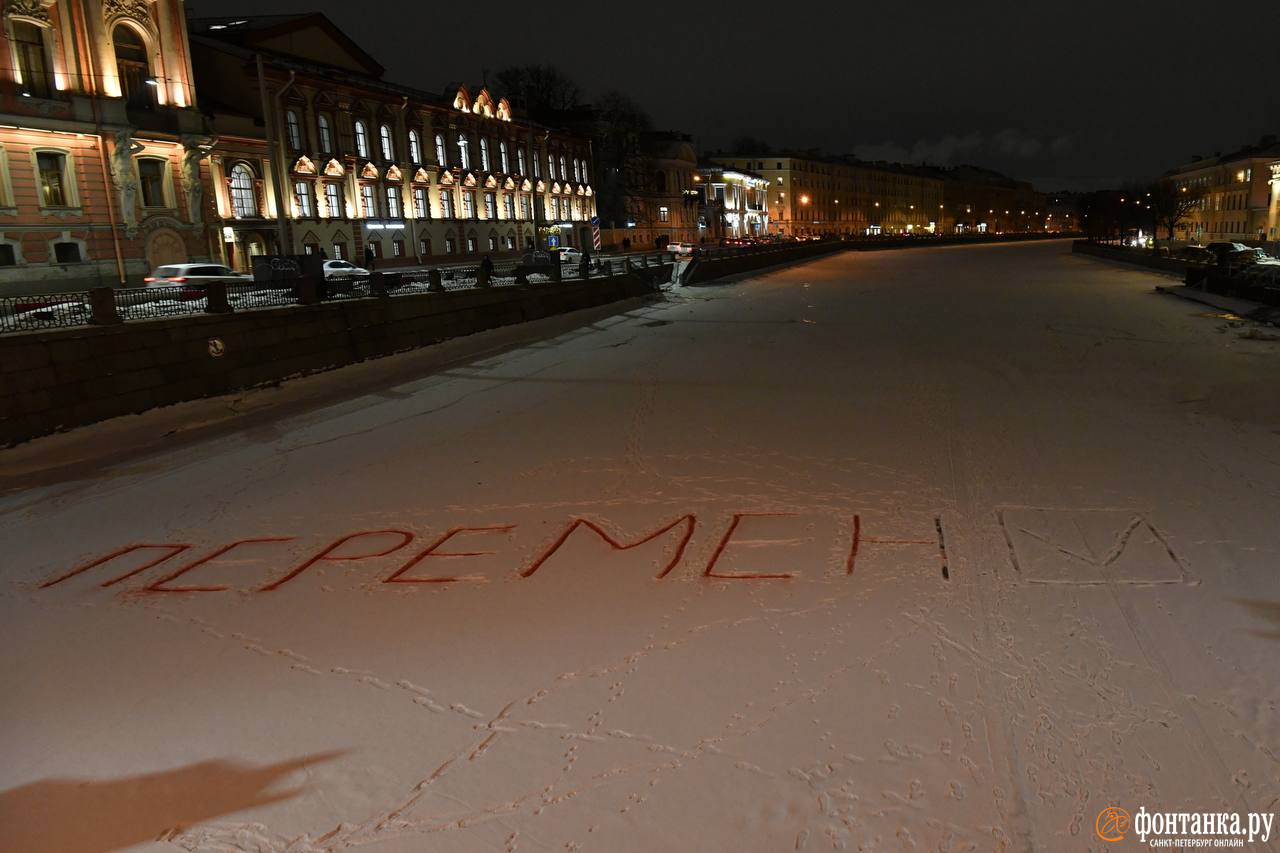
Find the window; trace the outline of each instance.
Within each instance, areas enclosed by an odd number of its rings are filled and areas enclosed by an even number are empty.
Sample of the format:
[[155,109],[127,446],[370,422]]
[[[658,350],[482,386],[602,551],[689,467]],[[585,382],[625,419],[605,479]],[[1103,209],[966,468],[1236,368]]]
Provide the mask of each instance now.
[[566,165],[566,159],[563,154],[559,156],[559,173],[561,181],[567,180],[568,176]]
[[669,209],[665,206],[661,206],[659,209],[659,222],[669,222]]
[[485,171],[490,171],[490,147],[488,138],[481,138],[479,142],[480,147],[481,165],[481,169]]
[[320,146],[323,153],[330,153],[334,152],[332,128],[328,116],[324,114],[320,114],[317,120]]
[[526,195],[520,195],[520,220],[527,220],[531,218],[531,208],[530,197]]
[[319,244],[317,243],[308,242],[304,244],[304,254],[309,255],[319,255]]
[[231,171],[230,190],[234,218],[244,218],[257,217],[259,213],[253,174],[244,163],[234,165]]
[[489,236],[487,242],[489,251],[498,251],[498,238],[495,236]]
[[14,245],[9,243],[0,243],[0,266],[12,266],[16,265],[16,257]]
[[381,241],[379,240],[371,240],[366,243],[367,248],[375,259],[384,257]]
[[125,24],[119,24],[112,30],[112,36],[121,96],[125,98],[130,106],[145,107],[154,103],[154,80],[151,76],[147,49],[137,31]]
[[554,156],[548,153],[547,162],[548,169],[547,176],[548,179],[554,179],[555,173],[555,163]]
[[435,146],[435,150],[437,165],[442,166],[446,165],[445,146],[444,136],[441,134],[436,134],[434,138]]
[[79,243],[63,241],[54,243],[54,259],[58,264],[77,263],[82,261],[80,245]]
[[513,220],[515,217],[515,202],[513,194],[508,193],[503,196],[504,206],[504,218],[508,220]]
[[422,238],[419,242],[419,254],[423,256],[429,256],[431,253],[431,242],[429,238]]
[[526,152],[524,148],[520,147],[517,151],[518,169],[518,173],[523,176],[527,174]]
[[404,254],[404,240],[393,240],[393,257],[402,257]]
[[587,161],[584,158],[581,162],[581,181],[585,183],[589,182]]
[[66,183],[66,154],[51,152],[38,152],[37,163],[41,188],[41,203],[43,207],[69,207]]
[[389,218],[400,218],[402,214],[401,211],[401,187],[393,185],[386,188],[387,213]]
[[476,200],[474,191],[468,190],[462,192],[462,216],[467,219],[472,219],[476,217]]
[[325,190],[327,213],[328,218],[342,218],[345,212],[343,202],[341,184],[334,182],[326,182]]
[[392,162],[394,159],[394,149],[391,128],[385,123],[380,126],[379,132],[380,134],[380,143],[383,162]]
[[430,219],[430,213],[426,187],[415,187],[413,191],[416,214],[419,219]]
[[286,127],[288,142],[292,151],[301,151],[302,147],[302,140],[300,120],[298,113],[294,110],[288,110],[286,113]]
[[509,173],[510,169],[508,147],[507,142],[504,140],[499,142],[500,162],[501,169],[503,173]]
[[52,89],[45,48],[43,29],[29,22],[14,20],[12,25],[14,53],[25,92],[34,97],[46,98],[50,96]]
[[464,169],[469,169],[471,164],[470,157],[468,136],[460,132],[457,137],[457,145],[459,153],[459,164]]
[[137,162],[143,208],[161,208],[167,206],[165,197],[164,184],[166,161],[155,158],[140,158]]
[[354,124],[354,132],[357,155],[362,158],[368,159],[370,155],[369,152],[369,143],[366,125],[363,121],[357,120]]
[[457,246],[455,238],[447,237],[445,241],[445,248],[446,254],[455,254],[457,250]]
[[310,181],[298,181],[294,183],[294,191],[297,204],[297,212],[299,217],[313,217],[315,214],[315,208],[313,196],[313,189]]
[[360,184],[363,213],[364,217],[369,218],[376,218],[378,215],[378,211],[375,187],[371,184]]
[[492,220],[497,218],[497,209],[496,194],[493,192],[487,192],[484,194],[485,214],[486,218]]
[[411,129],[408,134],[409,146],[409,153],[412,164],[420,164],[422,160],[420,138],[417,131]]
[[514,236],[509,234],[505,238],[505,248],[508,250],[514,250],[515,244]]
[[453,218],[455,214],[454,209],[454,201],[453,190],[442,188],[439,192],[440,205],[442,217],[449,219]]
[[346,244],[341,242],[335,242],[333,245],[333,258],[340,260],[346,258]]
[[573,168],[573,178],[575,182],[581,182],[581,170],[579,158],[574,158],[572,162]]
[[466,239],[466,252],[469,254],[473,254],[476,252],[477,248],[476,238],[473,236],[468,236]]

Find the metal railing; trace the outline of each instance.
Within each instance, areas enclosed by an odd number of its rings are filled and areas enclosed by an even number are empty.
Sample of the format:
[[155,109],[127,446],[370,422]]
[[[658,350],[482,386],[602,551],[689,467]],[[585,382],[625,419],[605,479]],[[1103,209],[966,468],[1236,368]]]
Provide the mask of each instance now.
[[7,297],[0,297],[0,333],[78,326],[91,323],[92,315],[87,291],[57,294]]
[[[556,282],[555,270],[548,264],[532,265],[519,261],[505,261],[493,264],[486,283],[482,283],[481,266],[379,273],[369,276],[325,280],[322,284],[303,282],[260,284],[249,283],[168,285],[27,296],[0,297],[0,334],[201,314],[211,312],[277,308],[305,304],[467,290],[483,286],[500,288]],[[672,262],[670,253],[654,253],[603,262],[595,259],[588,265],[561,263],[559,281],[583,280],[623,274],[628,269],[657,268]]]

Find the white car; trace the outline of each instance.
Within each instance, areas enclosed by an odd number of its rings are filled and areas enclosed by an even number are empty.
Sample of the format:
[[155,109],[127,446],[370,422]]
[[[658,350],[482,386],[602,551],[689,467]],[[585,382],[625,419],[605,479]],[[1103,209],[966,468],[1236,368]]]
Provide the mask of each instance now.
[[572,247],[563,247],[558,250],[559,261],[563,264],[579,264],[583,259],[583,254],[579,249]]
[[364,268],[358,267],[345,260],[335,259],[333,260],[326,260],[323,264],[324,278],[327,280],[344,279],[369,276],[370,272]]
[[203,263],[184,263],[159,266],[148,276],[144,277],[143,282],[148,287],[169,287],[177,285],[199,285],[219,280],[228,284],[252,282],[252,277],[237,273],[226,266]]

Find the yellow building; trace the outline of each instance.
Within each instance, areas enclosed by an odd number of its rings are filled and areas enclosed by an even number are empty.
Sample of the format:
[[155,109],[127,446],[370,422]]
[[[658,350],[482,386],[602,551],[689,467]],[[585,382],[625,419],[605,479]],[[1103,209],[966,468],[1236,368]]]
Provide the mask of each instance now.
[[484,88],[455,84],[439,95],[382,81],[383,68],[320,14],[192,20],[191,38],[197,77],[220,137],[211,165],[223,256],[235,267],[247,270],[254,254],[317,254],[385,267],[520,252],[535,245],[592,246],[591,218],[596,214],[590,141],[568,133],[518,120],[507,101]]
[[1280,239],[1280,145],[1275,136],[1266,136],[1259,143],[1228,154],[1196,159],[1167,173],[1166,177],[1174,182],[1180,190],[1200,196],[1199,201],[1188,217],[1175,231],[1175,239],[1193,242],[1225,241],[1274,242]]

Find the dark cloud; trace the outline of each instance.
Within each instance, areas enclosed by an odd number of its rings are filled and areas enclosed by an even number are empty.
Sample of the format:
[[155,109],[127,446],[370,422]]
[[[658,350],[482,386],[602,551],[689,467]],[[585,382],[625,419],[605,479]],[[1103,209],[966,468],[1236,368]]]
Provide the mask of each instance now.
[[188,15],[323,11],[386,66],[389,78],[433,89],[457,79],[475,80],[508,64],[542,62],[560,65],[592,95],[613,87],[626,90],[649,109],[659,125],[690,132],[705,149],[724,145],[746,133],[782,146],[866,154],[911,161],[972,162],[1052,186],[1085,186],[1156,175],[1198,153],[1229,150],[1280,130],[1275,33],[1280,32],[1280,3],[1259,4],[1230,15],[1201,3],[1127,4],[1087,1],[1052,4],[984,0],[884,4],[738,2],[653,7],[633,4],[539,4],[501,0],[457,7],[379,0],[358,4],[328,0],[190,0]]

